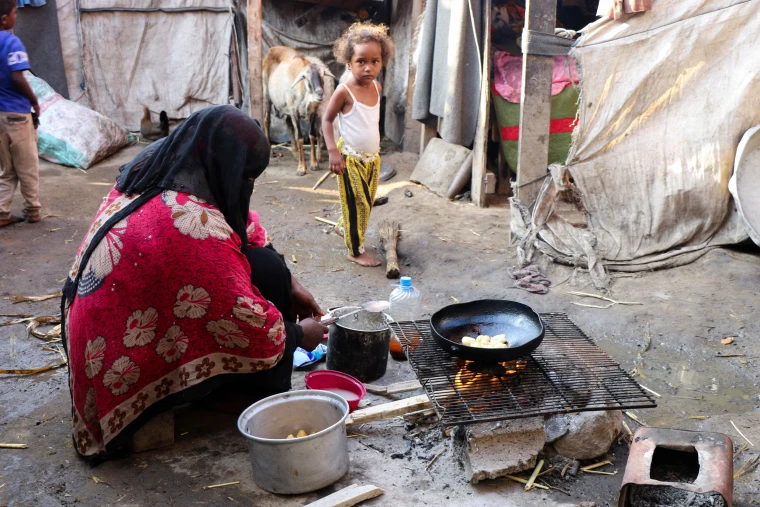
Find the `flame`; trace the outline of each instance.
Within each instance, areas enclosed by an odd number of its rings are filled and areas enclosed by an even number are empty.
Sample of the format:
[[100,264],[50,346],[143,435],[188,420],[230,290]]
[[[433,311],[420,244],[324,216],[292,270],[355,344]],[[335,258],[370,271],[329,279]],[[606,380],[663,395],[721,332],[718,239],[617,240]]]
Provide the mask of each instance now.
[[[500,363],[491,367],[492,372],[484,371],[479,371],[475,368],[473,361],[465,361],[463,366],[459,370],[454,379],[454,386],[461,391],[474,390],[472,389],[484,390],[484,397],[494,390],[502,390],[503,388],[501,381],[516,374],[527,366],[527,360],[519,360]],[[490,385],[491,390],[483,389]],[[483,368],[481,369],[488,370],[489,368]]]

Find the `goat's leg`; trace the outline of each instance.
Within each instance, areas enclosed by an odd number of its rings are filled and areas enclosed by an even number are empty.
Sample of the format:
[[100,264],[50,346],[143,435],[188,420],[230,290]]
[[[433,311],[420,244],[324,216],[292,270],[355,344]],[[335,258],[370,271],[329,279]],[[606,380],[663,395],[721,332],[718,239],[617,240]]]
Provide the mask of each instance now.
[[291,119],[295,133],[294,138],[294,146],[297,151],[296,154],[298,162],[297,175],[301,176],[305,175],[306,171],[304,148],[304,142],[302,138],[300,124],[300,118],[296,112],[291,117]]
[[270,130],[271,124],[271,102],[268,96],[268,90],[265,89],[263,95],[263,101],[262,105],[263,111],[263,126],[266,138],[271,144]]
[[318,134],[316,130],[317,126],[317,115],[313,114],[310,119],[309,124],[310,148],[310,169],[313,171],[319,171],[319,166],[320,158],[315,154],[319,151],[318,144]]
[[[317,122],[317,133],[318,137],[317,152],[317,158],[321,163],[322,159],[323,150],[327,149],[326,143],[323,130],[323,125],[320,117]],[[339,137],[336,137],[336,143]]]
[[295,159],[297,160],[299,159],[298,154],[298,136],[296,131],[294,127],[292,118],[288,115],[289,116],[285,116],[285,120],[289,133],[292,145],[291,151]]

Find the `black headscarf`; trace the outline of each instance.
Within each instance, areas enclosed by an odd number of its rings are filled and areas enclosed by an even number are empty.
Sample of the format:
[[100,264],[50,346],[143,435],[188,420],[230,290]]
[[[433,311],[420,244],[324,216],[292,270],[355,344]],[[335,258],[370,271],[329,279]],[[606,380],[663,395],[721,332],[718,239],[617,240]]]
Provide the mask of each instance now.
[[146,191],[159,188],[189,193],[214,205],[222,212],[227,222],[241,239],[243,252],[247,246],[246,226],[253,185],[248,179],[258,177],[269,164],[270,145],[258,122],[232,106],[214,106],[192,114],[169,136],[146,147],[129,163],[120,168],[116,189],[128,195],[142,194]]

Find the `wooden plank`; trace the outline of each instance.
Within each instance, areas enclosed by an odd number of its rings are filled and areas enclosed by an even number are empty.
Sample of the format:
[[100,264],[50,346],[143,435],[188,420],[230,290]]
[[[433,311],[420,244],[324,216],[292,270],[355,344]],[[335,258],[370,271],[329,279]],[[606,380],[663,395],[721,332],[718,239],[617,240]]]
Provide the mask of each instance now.
[[355,411],[349,415],[346,421],[346,425],[356,425],[385,419],[433,407],[426,394],[413,397]]
[[365,384],[366,391],[376,394],[382,394],[386,395],[395,394],[417,390],[422,388],[421,384],[416,380],[411,380],[391,384],[387,386],[380,386],[369,384]]
[[421,126],[420,149],[419,153],[422,155],[430,141],[437,136],[437,129],[426,124],[422,123]]
[[248,0],[247,9],[247,19],[248,31],[247,36],[250,97],[251,116],[263,123],[263,92],[262,69],[263,54],[262,39],[262,23],[263,17],[262,0]]
[[[422,132],[419,127],[419,122],[413,118],[412,114],[413,106],[413,100],[416,78],[416,67],[413,65],[410,56],[410,61],[407,85],[407,95],[405,117],[405,129],[402,147],[403,152],[415,152],[420,149],[420,155],[424,148],[421,143],[421,136]],[[418,34],[420,17],[425,10],[426,0],[413,0],[411,29],[409,35],[410,41],[416,32]]]
[[372,485],[360,486],[353,484],[321,499],[306,505],[305,507],[350,507],[364,501],[378,496],[383,494],[384,490]]
[[491,36],[491,0],[484,0],[483,9],[485,20],[481,46],[483,54],[483,74],[481,79],[480,100],[478,119],[473,149],[473,159],[471,193],[473,202],[480,207],[487,207],[486,188],[488,129],[490,122],[491,99],[490,88],[491,60],[490,56]]
[[[532,55],[524,55],[520,122],[519,127],[520,131],[518,146],[517,181],[517,198],[524,204],[528,206],[532,205],[543,181],[539,180],[529,184],[529,182],[546,174],[548,166],[549,140],[551,104],[551,90],[554,58],[550,56]],[[552,34],[555,32],[556,0],[528,0],[526,7],[526,29]]]

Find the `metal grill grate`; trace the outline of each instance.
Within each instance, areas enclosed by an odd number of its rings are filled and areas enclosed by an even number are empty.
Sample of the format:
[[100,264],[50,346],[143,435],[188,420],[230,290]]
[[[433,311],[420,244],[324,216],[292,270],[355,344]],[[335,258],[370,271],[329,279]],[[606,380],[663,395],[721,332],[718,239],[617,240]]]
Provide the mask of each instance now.
[[404,346],[411,366],[432,402],[442,424],[451,425],[522,418],[543,415],[573,412],[656,407],[656,401],[644,390],[563,313],[540,314],[545,327],[545,336],[541,345],[530,355],[514,361],[485,365],[453,357],[438,346],[431,336],[430,323],[426,320],[392,323],[391,328]]

